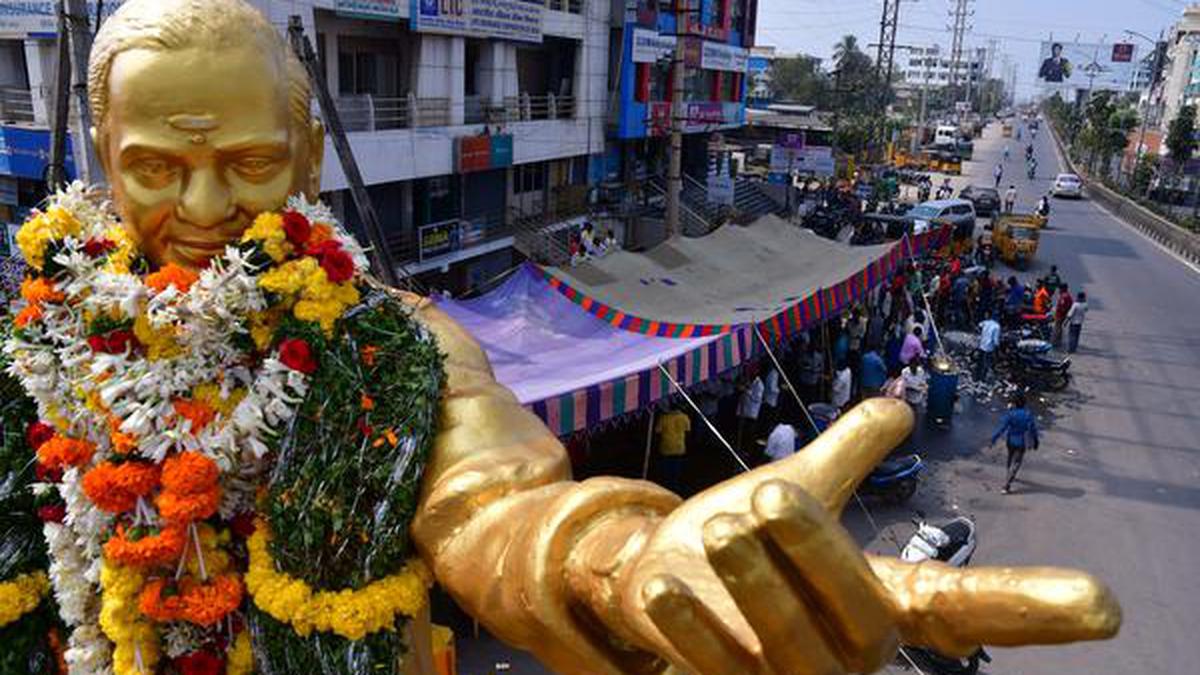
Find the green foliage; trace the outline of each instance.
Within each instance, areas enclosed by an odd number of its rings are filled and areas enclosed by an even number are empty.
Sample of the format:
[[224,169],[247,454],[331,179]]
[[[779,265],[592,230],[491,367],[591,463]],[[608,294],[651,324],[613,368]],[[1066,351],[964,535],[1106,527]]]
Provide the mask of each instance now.
[[771,65],[771,82],[777,99],[797,102],[815,106],[819,108],[827,106],[831,87],[828,75],[820,70],[820,60],[805,56],[774,59]]
[[1180,109],[1178,114],[1169,127],[1165,144],[1170,153],[1170,158],[1177,172],[1182,170],[1184,164],[1196,150],[1197,143],[1195,138],[1196,124],[1196,107],[1189,105],[1185,105]]
[[[304,338],[321,361],[311,380],[309,393],[281,444],[269,484],[268,514],[273,532],[272,553],[280,569],[320,590],[359,588],[398,571],[414,553],[407,529],[414,515],[424,466],[434,439],[444,377],[442,358],[435,341],[410,317],[410,311],[394,299],[374,295],[377,304],[343,320],[330,340],[309,324],[290,322],[281,327],[280,338]],[[257,612],[254,618],[256,650],[269,665],[268,673],[334,673],[391,672],[403,647],[395,633],[379,633],[357,642],[326,634],[303,638]],[[364,349],[374,349],[372,357],[364,358]]]
[[1149,154],[1145,154],[1140,157],[1133,173],[1131,183],[1131,189],[1135,195],[1145,195],[1149,189],[1150,184],[1155,174],[1158,170],[1159,159],[1157,155]]

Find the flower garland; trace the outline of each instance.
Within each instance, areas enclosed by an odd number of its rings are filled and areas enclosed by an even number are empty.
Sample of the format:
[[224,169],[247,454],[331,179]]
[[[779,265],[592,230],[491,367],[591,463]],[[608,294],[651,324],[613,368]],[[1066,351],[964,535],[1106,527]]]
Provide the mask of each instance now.
[[27,613],[37,608],[49,589],[49,582],[45,573],[39,572],[35,572],[21,575],[8,582],[0,583],[0,627],[4,626],[17,620]]
[[277,621],[290,624],[299,635],[305,636],[314,630],[332,632],[352,640],[358,640],[370,633],[382,630],[394,630],[398,616],[415,616],[427,603],[427,590],[433,576],[419,559],[414,559],[398,573],[371,583],[361,589],[316,592],[303,581],[277,571],[268,547],[270,536],[269,525],[259,518],[254,534],[248,539],[249,569],[246,575],[246,584],[257,606]]
[[[367,266],[364,253],[324,207],[293,197],[281,213],[260,213],[239,241],[198,273],[169,264],[152,272],[112,213],[80,184],[73,184],[27,222],[16,237],[30,273],[21,288],[22,302],[3,352],[12,360],[9,369],[35,401],[42,422],[36,449],[40,470],[52,475],[63,502],[44,529],[52,560],[48,574],[71,634],[65,658],[74,672],[151,673],[164,658],[179,672],[198,672],[215,662],[231,673],[251,672],[254,658],[240,615],[246,591],[288,583],[266,556],[252,555],[251,570],[243,579],[228,551],[241,519],[252,512],[266,458],[306,397],[322,358],[304,325],[331,338],[339,320],[362,299],[355,278]],[[305,591],[303,603],[286,612],[297,632],[328,631],[353,639],[394,628],[400,615],[410,615],[423,605],[430,574],[417,562],[363,589],[334,593]],[[401,442],[389,427],[391,448]]]

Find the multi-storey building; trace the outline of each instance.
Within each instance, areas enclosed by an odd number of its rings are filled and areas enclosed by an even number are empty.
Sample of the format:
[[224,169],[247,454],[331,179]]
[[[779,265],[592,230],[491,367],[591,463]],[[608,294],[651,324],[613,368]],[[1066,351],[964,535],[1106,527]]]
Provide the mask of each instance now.
[[1163,81],[1157,92],[1156,101],[1162,111],[1160,126],[1164,131],[1178,114],[1180,108],[1186,105],[1196,105],[1200,100],[1200,63],[1197,58],[1200,53],[1200,6],[1185,8],[1180,19],[1171,29],[1167,39],[1166,52],[1167,65],[1163,71]]
[[[513,229],[525,214],[570,214],[585,206],[590,174],[603,163],[610,18],[610,0],[251,0],[284,32],[292,15],[299,15],[317,53],[395,261],[436,287],[461,292],[514,265]],[[24,10],[0,11],[0,115],[6,123],[0,154],[0,183],[30,192],[19,204],[36,204],[40,168],[18,161],[24,155],[44,155],[49,143],[48,122],[54,70],[54,0],[18,3]],[[327,140],[323,178],[324,196],[351,227],[359,222],[337,154]],[[121,3],[106,0],[108,10]],[[13,221],[19,213],[1,214]]]
[[[917,46],[908,48],[900,69],[903,81],[915,85],[923,85],[933,88],[942,88],[950,85],[954,63],[949,53],[943,51],[937,44],[928,46]],[[981,48],[964,53],[957,66],[957,79],[960,86],[977,87],[986,76],[987,50]]]

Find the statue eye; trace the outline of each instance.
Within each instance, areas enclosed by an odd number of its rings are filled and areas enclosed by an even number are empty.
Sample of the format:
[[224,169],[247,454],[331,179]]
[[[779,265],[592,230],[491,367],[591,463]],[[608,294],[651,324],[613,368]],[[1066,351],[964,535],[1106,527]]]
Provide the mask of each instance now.
[[256,178],[261,178],[271,173],[276,166],[277,162],[271,158],[258,156],[250,156],[240,158],[233,163],[234,170],[243,177],[251,179]]
[[152,184],[164,184],[176,178],[179,170],[175,164],[163,158],[145,157],[134,161],[129,168],[141,181]]

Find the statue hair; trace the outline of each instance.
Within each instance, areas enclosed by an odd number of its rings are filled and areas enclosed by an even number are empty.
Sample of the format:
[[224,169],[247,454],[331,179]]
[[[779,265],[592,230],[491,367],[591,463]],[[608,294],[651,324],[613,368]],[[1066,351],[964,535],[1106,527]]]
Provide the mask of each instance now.
[[109,105],[109,79],[113,62],[120,53],[136,49],[162,51],[201,47],[231,48],[258,40],[278,60],[288,80],[291,116],[295,129],[307,129],[311,122],[311,90],[305,69],[291,49],[262,13],[244,0],[127,0],[102,26],[95,39],[89,62],[88,77],[89,96],[96,127],[103,129]]

